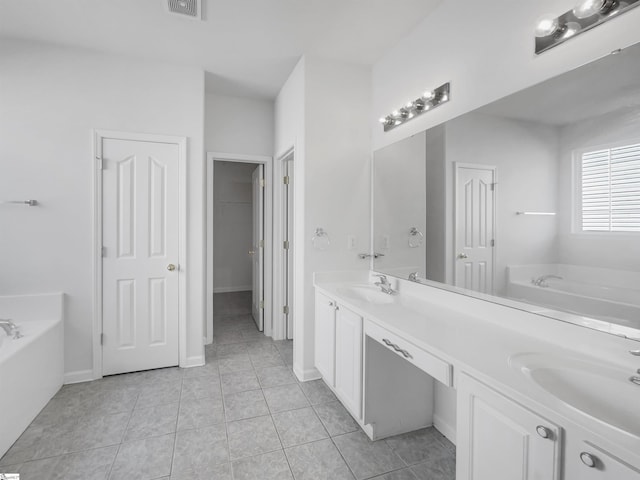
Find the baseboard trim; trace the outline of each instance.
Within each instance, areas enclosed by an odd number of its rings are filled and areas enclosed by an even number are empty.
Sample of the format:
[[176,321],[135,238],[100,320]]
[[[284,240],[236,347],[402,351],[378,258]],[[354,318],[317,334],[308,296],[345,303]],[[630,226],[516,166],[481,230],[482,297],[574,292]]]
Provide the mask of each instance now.
[[186,360],[186,364],[182,365],[179,366],[182,368],[188,368],[201,366],[205,365],[205,359],[204,355],[198,355],[196,356],[192,356],[187,358]]
[[444,422],[442,418],[434,414],[433,419],[433,426],[448,439],[456,446],[456,429],[450,425]]
[[246,286],[242,286],[226,287],[217,287],[213,288],[213,293],[228,293],[246,291],[252,291],[253,287],[250,285]]
[[320,372],[315,368],[303,370],[298,369],[294,364],[293,370],[294,374],[295,374],[299,381],[304,382],[308,381],[315,380],[322,378]]
[[85,382],[94,380],[93,372],[92,368],[87,370],[83,370],[70,372],[65,373],[63,379],[63,384],[71,384]]

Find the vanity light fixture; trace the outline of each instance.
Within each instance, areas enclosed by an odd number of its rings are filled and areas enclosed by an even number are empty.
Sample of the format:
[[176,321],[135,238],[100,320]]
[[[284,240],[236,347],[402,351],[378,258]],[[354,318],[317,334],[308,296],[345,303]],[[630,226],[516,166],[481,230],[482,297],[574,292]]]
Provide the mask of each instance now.
[[549,16],[542,17],[538,22],[535,29],[535,53],[539,54],[552,48],[575,36],[591,29],[639,5],[640,0],[580,0],[578,4],[572,9],[557,17]]
[[390,130],[428,111],[449,101],[450,97],[450,83],[446,83],[433,90],[425,92],[422,96],[410,102],[408,102],[401,108],[384,117],[380,117],[379,121],[383,126],[385,132]]

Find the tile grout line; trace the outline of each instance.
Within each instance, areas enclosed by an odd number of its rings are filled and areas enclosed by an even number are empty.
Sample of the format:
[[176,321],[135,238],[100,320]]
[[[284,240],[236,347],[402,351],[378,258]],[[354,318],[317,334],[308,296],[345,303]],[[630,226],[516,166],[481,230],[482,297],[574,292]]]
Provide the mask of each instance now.
[[180,390],[178,409],[178,415],[176,421],[176,425],[174,435],[173,449],[171,459],[169,471],[169,476],[173,475],[173,465],[175,458],[176,452],[176,448],[178,436],[178,423],[180,415],[182,404],[182,395],[184,388],[184,372],[183,375]]

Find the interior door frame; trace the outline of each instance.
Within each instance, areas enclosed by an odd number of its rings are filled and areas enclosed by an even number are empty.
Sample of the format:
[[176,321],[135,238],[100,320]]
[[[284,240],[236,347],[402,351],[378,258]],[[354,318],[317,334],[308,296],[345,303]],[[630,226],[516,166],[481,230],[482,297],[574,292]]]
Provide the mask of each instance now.
[[[298,250],[296,232],[297,224],[295,214],[291,220],[291,239],[289,257],[291,261],[289,273],[284,271],[284,251],[283,247],[284,237],[284,198],[282,185],[285,170],[284,165],[285,161],[295,162],[295,147],[290,147],[283,153],[277,156],[274,167],[274,184],[278,184],[274,191],[274,236],[274,270],[273,281],[274,287],[273,296],[273,340],[280,340],[287,339],[287,322],[283,311],[285,294],[283,282],[286,274],[290,275],[291,288],[290,293],[294,307],[289,309],[289,318],[293,326],[294,333],[301,330],[295,326],[296,310],[300,293],[296,286],[296,266]],[[289,193],[295,204],[296,198],[296,180],[294,176]],[[297,342],[300,346],[304,342]]]
[[492,249],[492,295],[495,288],[495,277],[496,269],[497,247],[498,242],[496,238],[498,230],[497,208],[498,192],[496,186],[498,182],[497,177],[497,167],[492,165],[458,162],[453,162],[454,173],[453,186],[453,233],[451,241],[451,248],[452,257],[449,264],[452,265],[452,280],[454,287],[457,279],[456,267],[457,228],[458,213],[457,202],[459,173],[459,169],[464,168],[491,171],[493,176],[493,204],[492,208],[493,222],[493,230],[492,238],[495,243]]
[[92,160],[93,192],[93,269],[94,273],[93,288],[93,369],[89,378],[74,378],[74,382],[102,378],[103,374],[102,349],[102,294],[103,290],[102,253],[102,220],[103,194],[102,183],[103,179],[102,150],[102,141],[106,139],[174,144],[178,146],[178,227],[179,231],[178,242],[178,332],[179,366],[187,366],[187,287],[186,265],[187,261],[187,178],[186,174],[187,160],[187,137],[150,134],[94,129],[92,133],[93,141],[93,156]]
[[214,161],[221,161],[243,163],[262,164],[264,168],[265,185],[264,190],[264,275],[264,294],[263,333],[267,336],[273,336],[274,281],[273,256],[273,232],[275,228],[273,210],[273,157],[261,155],[242,154],[215,152],[206,152],[206,264],[206,310],[204,334],[205,345],[213,342],[213,271],[213,251],[214,247],[213,240],[214,172]]

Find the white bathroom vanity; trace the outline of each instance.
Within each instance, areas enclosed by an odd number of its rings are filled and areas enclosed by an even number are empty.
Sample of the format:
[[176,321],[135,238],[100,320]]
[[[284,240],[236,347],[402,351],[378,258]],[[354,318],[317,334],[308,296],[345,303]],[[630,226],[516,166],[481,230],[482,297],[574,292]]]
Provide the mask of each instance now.
[[634,480],[640,478],[640,386],[630,381],[640,367],[640,357],[632,355],[640,346],[637,342],[441,289],[396,279],[391,281],[395,294],[384,293],[374,284],[373,273],[316,273],[315,278],[316,295],[315,344],[316,367],[324,380],[372,440],[433,425],[457,445],[456,480],[508,480],[527,479],[550,480]]

